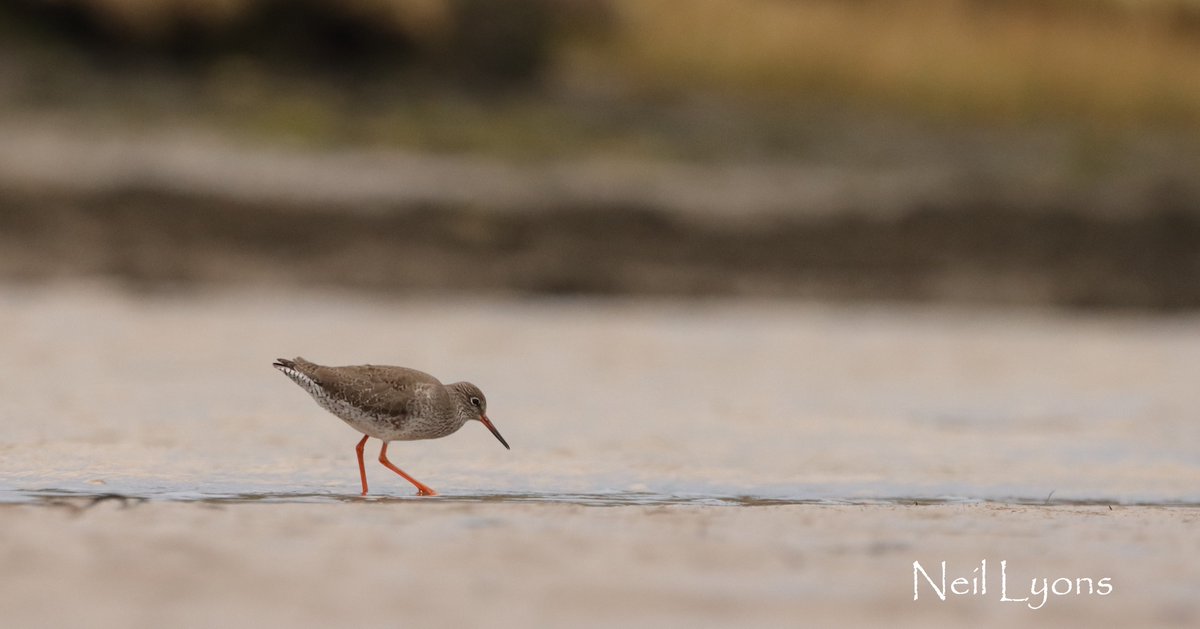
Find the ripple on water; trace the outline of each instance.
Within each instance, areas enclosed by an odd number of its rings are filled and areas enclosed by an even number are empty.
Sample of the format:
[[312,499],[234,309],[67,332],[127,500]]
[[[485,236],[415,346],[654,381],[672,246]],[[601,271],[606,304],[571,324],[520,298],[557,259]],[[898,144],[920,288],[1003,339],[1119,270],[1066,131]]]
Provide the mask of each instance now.
[[906,496],[901,495],[865,497],[725,495],[665,493],[630,491],[579,493],[514,492],[474,493],[443,493],[436,497],[380,495],[361,496],[353,494],[328,492],[213,492],[165,490],[130,493],[43,488],[39,489],[13,489],[0,491],[0,504],[59,506],[87,508],[104,503],[112,503],[126,507],[148,502],[180,502],[224,505],[253,504],[405,503],[410,504],[471,503],[506,504],[560,504],[599,507],[644,506],[759,507],[798,505],[829,506],[915,506],[990,504],[1033,506],[1140,506],[1200,508],[1200,501],[1180,500],[1127,500],[1076,498],[1032,497]]

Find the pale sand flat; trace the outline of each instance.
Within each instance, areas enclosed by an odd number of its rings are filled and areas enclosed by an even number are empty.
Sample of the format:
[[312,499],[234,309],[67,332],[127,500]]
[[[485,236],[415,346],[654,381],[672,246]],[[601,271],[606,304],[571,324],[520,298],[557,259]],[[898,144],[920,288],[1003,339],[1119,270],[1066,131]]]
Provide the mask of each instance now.
[[[595,507],[455,501],[465,493],[523,492],[554,497],[573,492],[640,491],[666,495],[891,498],[949,495],[989,498],[1199,502],[1198,319],[789,304],[705,303],[387,301],[328,295],[238,294],[145,297],[90,287],[0,290],[0,500],[27,500],[38,489],[172,496],[251,492],[293,501],[315,493],[323,504],[99,503],[94,506],[0,506],[0,625],[13,627],[412,626],[798,626],[803,623],[950,626],[1092,625],[1193,626],[1200,622],[1197,508],[988,506]],[[436,478],[443,498],[408,498],[412,487],[393,474],[372,481],[372,493],[402,497],[362,503],[351,434],[267,365],[287,351],[342,365],[357,361],[411,365],[479,383],[514,450],[506,451],[484,430],[463,430],[452,438],[393,444],[391,460],[419,477]],[[999,602],[995,591],[950,602],[912,601],[912,561],[969,567],[1006,560],[1014,578],[1113,578],[1110,597],[1059,597],[1037,611]]]
[[[1193,626],[1200,621],[1200,565],[1196,561],[1200,510],[1175,508],[936,506],[906,507],[585,507],[568,505],[442,504],[414,499],[406,504],[268,505],[211,506],[179,503],[149,503],[123,507],[107,500],[90,508],[0,506],[0,602],[5,626],[122,628],[395,626],[586,627],[784,627],[822,625],[926,626]],[[996,571],[1007,560],[1010,598],[1029,588],[1033,577],[1111,577],[1114,589],[1109,596],[1052,596],[1039,611],[1000,601]],[[986,558],[992,581],[988,594],[941,602],[926,588],[914,603],[912,561],[935,567],[944,559],[966,575]]]

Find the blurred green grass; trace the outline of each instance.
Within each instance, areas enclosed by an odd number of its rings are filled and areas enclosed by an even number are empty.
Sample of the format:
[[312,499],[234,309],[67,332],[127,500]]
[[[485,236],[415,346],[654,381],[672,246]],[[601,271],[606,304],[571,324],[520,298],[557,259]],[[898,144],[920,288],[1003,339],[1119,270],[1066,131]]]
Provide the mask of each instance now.
[[21,51],[30,68],[9,73],[0,107],[44,111],[88,110],[135,126],[153,122],[216,125],[246,135],[306,145],[366,144],[454,152],[495,152],[513,156],[554,156],[578,150],[666,158],[802,153],[829,112],[869,112],[954,124],[1065,126],[1096,135],[1162,132],[1195,136],[1200,129],[1200,0],[511,0],[370,0],[283,2],[268,0],[18,0],[0,13],[5,52]]
[[1101,125],[1171,124],[1200,127],[1200,3],[1190,0],[1066,0],[1034,2],[1011,0],[860,0],[855,2],[756,0],[612,0],[618,26],[600,46],[581,46],[570,55],[575,72],[603,71],[625,78],[643,90],[714,91],[768,99],[830,99],[934,115],[998,121],[1082,120]]

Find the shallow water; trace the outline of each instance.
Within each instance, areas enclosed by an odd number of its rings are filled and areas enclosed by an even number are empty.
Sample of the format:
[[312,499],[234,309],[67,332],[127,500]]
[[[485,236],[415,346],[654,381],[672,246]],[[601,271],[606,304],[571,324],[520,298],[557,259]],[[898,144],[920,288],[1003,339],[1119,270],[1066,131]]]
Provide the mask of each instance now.
[[1200,508],[1200,501],[1173,500],[1161,501],[1148,500],[1116,501],[1104,499],[1061,499],[1051,495],[1041,499],[1025,497],[989,498],[961,496],[883,496],[872,498],[804,497],[774,497],[743,495],[718,496],[714,495],[660,494],[649,492],[570,493],[559,494],[515,492],[477,494],[467,493],[442,493],[435,497],[376,495],[363,496],[328,492],[224,493],[166,490],[136,494],[41,489],[37,490],[10,490],[0,492],[0,505],[15,504],[88,508],[107,501],[127,506],[153,501],[166,501],[220,505],[231,504],[324,504],[347,503],[411,504],[476,503],[501,504],[559,504],[594,507],[660,506],[759,507],[798,505],[829,506],[917,506],[991,504],[1056,507],[1061,506],[1099,506]]

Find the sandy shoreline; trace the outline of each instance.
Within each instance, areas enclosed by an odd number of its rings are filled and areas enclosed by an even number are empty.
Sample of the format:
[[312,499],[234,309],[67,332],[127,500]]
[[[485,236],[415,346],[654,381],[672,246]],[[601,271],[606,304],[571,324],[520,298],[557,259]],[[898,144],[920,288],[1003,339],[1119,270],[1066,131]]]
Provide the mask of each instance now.
[[[139,495],[171,490],[209,493],[354,492],[359,487],[353,449],[357,436],[269,366],[276,356],[297,354],[329,364],[360,362],[416,365],[444,378],[472,380],[488,393],[492,418],[514,448],[507,452],[479,425],[446,439],[393,445],[392,461],[439,491],[452,493],[648,491],[659,494],[854,499],[951,496],[1031,502],[1047,498],[1115,502],[1200,502],[1196,488],[1199,397],[1192,376],[1200,351],[1192,318],[1093,317],[1047,313],[829,307],[802,303],[645,303],[610,301],[408,301],[360,299],[341,294],[234,293],[151,298],[103,290],[63,288],[0,291],[0,346],[9,360],[0,365],[0,399],[4,399],[0,489],[105,491]],[[380,492],[405,494],[410,488],[376,464],[367,473]]]
[[[979,625],[1108,626],[1186,626],[1200,621],[1195,528],[1200,521],[1197,509],[964,506],[900,507],[625,507],[603,508],[562,505],[449,505],[420,501],[392,504],[218,506],[172,503],[125,505],[108,500],[89,507],[86,503],[0,507],[1,607],[10,627],[415,626],[790,626],[813,623],[943,626]],[[943,603],[922,581],[920,600],[913,601],[913,560],[936,570],[942,560],[967,578],[984,558],[990,563],[988,594],[953,596]],[[1008,598],[1016,598],[1036,578],[1111,578],[1112,594],[1051,596],[1039,610],[1000,600],[998,565],[1007,561]]]
[[[385,300],[330,293],[211,293],[146,296],[92,286],[0,289],[0,503],[0,528],[0,609],[5,627],[674,626],[922,625],[1187,626],[1200,622],[1199,508],[1127,505],[1134,501],[1197,503],[1197,342],[1194,318],[825,306],[805,303],[456,300]],[[367,469],[377,500],[358,501],[354,434],[269,366],[276,356],[298,354],[327,362],[401,362],[484,387],[492,418],[514,448],[507,452],[479,425],[436,441],[392,444],[391,459],[449,499],[407,499],[411,486],[375,464]],[[1007,561],[1012,589],[1035,578],[1111,578],[1112,595],[1054,596],[1038,611],[998,600],[997,566]],[[965,579],[985,559],[993,581],[987,594],[912,601],[914,560],[935,568],[944,560]],[[743,502],[620,502],[645,496],[749,497]],[[939,495],[1000,503],[916,505],[895,500]],[[865,504],[748,506],[780,498],[801,502],[825,498]],[[1114,506],[1040,506],[1048,495],[1059,501],[1095,499]],[[571,495],[618,496],[599,506],[572,505]],[[70,493],[145,496],[152,500],[93,500]]]

